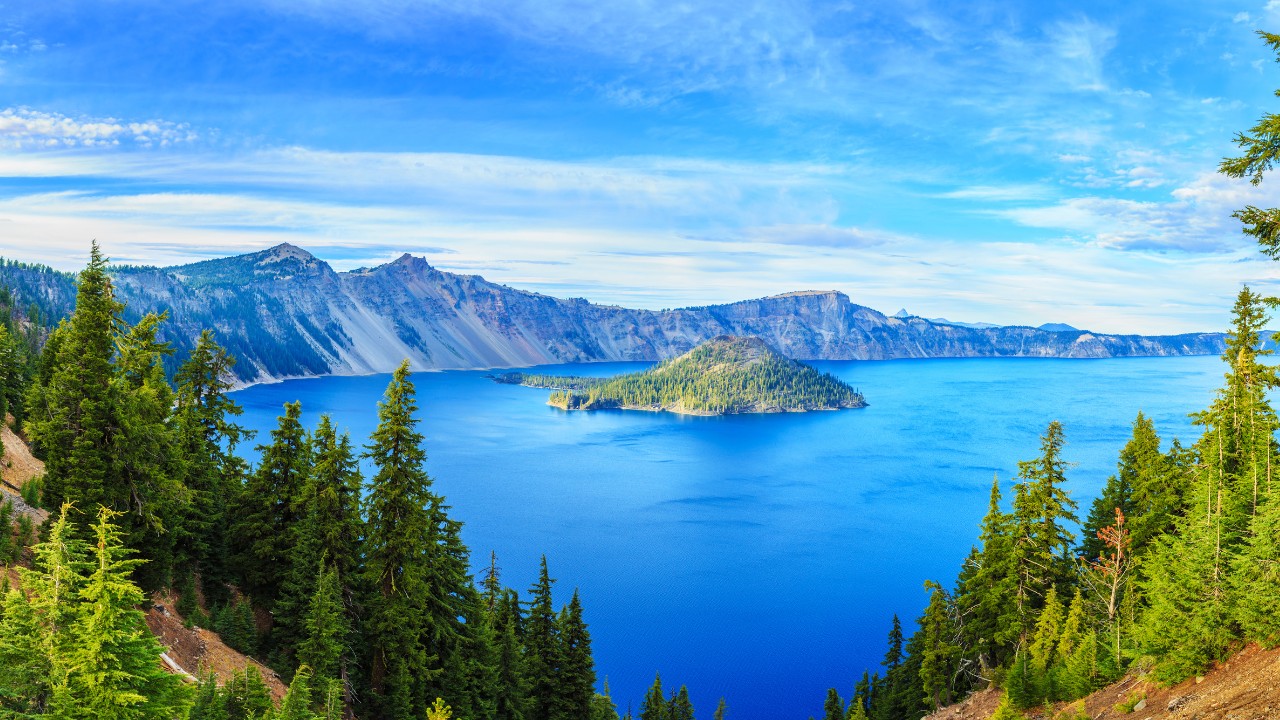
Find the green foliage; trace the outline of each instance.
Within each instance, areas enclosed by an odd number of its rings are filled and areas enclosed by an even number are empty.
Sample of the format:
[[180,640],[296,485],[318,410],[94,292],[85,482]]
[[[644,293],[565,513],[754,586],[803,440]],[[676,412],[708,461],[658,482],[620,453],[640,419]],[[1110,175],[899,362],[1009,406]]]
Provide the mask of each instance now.
[[638,718],[640,720],[674,720],[671,716],[671,712],[668,701],[664,695],[660,675],[656,675],[654,682],[646,693],[642,701]]
[[256,665],[249,665],[244,672],[234,672],[224,687],[224,691],[228,720],[254,720],[262,717],[273,708],[270,692],[265,683]]
[[1118,713],[1125,714],[1132,713],[1137,704],[1146,698],[1145,693],[1135,692],[1129,695],[1126,700],[1115,705],[1114,708]]
[[861,394],[839,379],[778,354],[759,340],[722,337],[703,344],[684,355],[645,371],[608,378],[565,377],[530,374],[512,374],[507,381],[517,380],[528,387],[558,388],[548,403],[567,409],[642,408],[680,408],[686,411],[722,414],[759,411],[766,408],[788,410],[860,407],[865,404]]
[[214,630],[228,646],[237,651],[246,654],[256,653],[259,643],[258,633],[251,603],[245,597],[239,597],[218,608],[213,617],[212,624]]
[[161,646],[145,625],[142,612],[135,608],[146,597],[129,576],[140,560],[128,558],[121,530],[111,523],[116,513],[102,507],[92,528],[95,542],[89,546],[73,532],[70,505],[64,505],[61,513],[50,522],[48,541],[35,547],[35,569],[22,568],[23,588],[8,593],[0,638],[0,687],[7,689],[0,706],[15,713],[48,714],[67,719],[82,718],[170,718],[185,711],[189,699],[180,678],[160,670]]
[[187,720],[229,720],[226,697],[219,687],[216,676],[211,672],[207,672],[200,675],[198,679],[193,703],[188,713]]
[[337,570],[331,567],[321,571],[317,587],[306,616],[304,638],[298,648],[297,659],[300,664],[312,668],[317,686],[323,688],[342,678],[343,661],[348,652],[351,629],[342,600]]
[[824,703],[824,720],[845,720],[845,705],[838,692],[835,688],[829,688]]
[[989,720],[1026,720],[1026,717],[1016,709],[1015,704],[1007,692],[1001,698],[1000,702]]
[[42,475],[30,479],[25,483],[21,489],[21,495],[25,503],[32,507],[39,508],[45,507],[43,504],[43,499],[44,476]]
[[[1271,170],[1280,152],[1280,114],[1266,113],[1248,132],[1237,133],[1234,141],[1243,153],[1239,157],[1223,158],[1218,170],[1229,177],[1240,178],[1248,177],[1253,185],[1259,185],[1265,173]],[[1280,258],[1280,209],[1263,209],[1250,205],[1232,214],[1244,224],[1243,233],[1255,237],[1262,252],[1274,258]],[[1280,35],[1259,31],[1259,35],[1273,51],[1280,53]]]

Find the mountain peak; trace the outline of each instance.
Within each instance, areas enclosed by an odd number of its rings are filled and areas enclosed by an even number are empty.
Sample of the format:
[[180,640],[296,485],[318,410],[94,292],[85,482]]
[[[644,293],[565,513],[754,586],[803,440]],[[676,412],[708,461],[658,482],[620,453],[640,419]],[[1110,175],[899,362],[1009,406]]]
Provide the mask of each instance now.
[[317,276],[331,271],[328,265],[304,249],[286,242],[258,252],[178,266],[168,269],[171,273],[194,286],[215,285],[236,285],[262,280],[284,280],[299,276]]
[[247,258],[257,254],[262,256],[261,262],[277,262],[290,259],[305,262],[317,261],[316,256],[304,249],[287,242],[283,242],[259,253],[242,256]]

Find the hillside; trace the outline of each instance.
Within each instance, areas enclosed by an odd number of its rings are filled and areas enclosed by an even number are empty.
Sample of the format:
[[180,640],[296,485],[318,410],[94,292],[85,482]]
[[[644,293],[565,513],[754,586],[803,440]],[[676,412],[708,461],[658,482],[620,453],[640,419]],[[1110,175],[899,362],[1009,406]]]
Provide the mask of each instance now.
[[[1219,332],[1168,336],[1104,335],[1079,330],[1055,332],[1029,327],[987,327],[946,324],[914,316],[892,317],[853,303],[843,292],[807,291],[713,306],[653,311],[592,304],[580,298],[561,299],[495,284],[476,276],[443,272],[407,254],[388,264],[340,273],[301,248],[283,244],[262,252],[168,268],[114,267],[118,297],[128,304],[127,318],[152,310],[170,312],[165,334],[182,358],[202,329],[216,328],[220,341],[241,361],[235,371],[243,383],[307,376],[390,372],[403,357],[417,369],[469,369],[596,361],[655,361],[675,357],[717,335],[756,336],[790,358],[838,360],[948,357],[1102,357],[1216,354],[1224,347]],[[10,286],[23,304],[36,303],[48,318],[65,316],[74,295],[74,276],[28,265],[0,264],[0,285]]]
[[[147,610],[146,621],[149,628],[167,650],[163,658],[167,670],[190,679],[199,672],[212,671],[222,678],[229,678],[235,670],[242,672],[249,666],[257,667],[274,698],[278,700],[284,695],[285,685],[274,671],[225,645],[217,634],[207,629],[185,626],[182,617],[174,611],[175,597],[157,595]],[[10,501],[17,513],[30,516],[36,525],[42,524],[48,515],[46,511],[28,506],[19,494],[26,483],[44,474],[44,464],[34,456],[26,443],[5,423],[0,423],[0,441],[3,451],[0,460],[0,502]],[[20,580],[15,570],[6,568],[10,584],[16,585]]]
[[[1255,645],[1247,648],[1202,675],[1169,687],[1164,687],[1131,675],[1084,698],[1084,707],[1089,719],[1103,720],[1124,718],[1128,720],[1156,720],[1160,718],[1179,718],[1203,720],[1267,720],[1280,716],[1280,648],[1265,650]],[[987,720],[991,718],[1000,700],[1000,690],[983,690],[975,693],[964,701],[941,709],[927,716],[923,720]],[[1142,706],[1129,712],[1118,706],[1136,700]],[[1058,704],[1056,711],[1061,712],[1078,705],[1080,701]]]
[[497,378],[502,382],[555,389],[548,403],[566,410],[629,409],[704,415],[792,412],[866,407],[861,393],[835,377],[783,356],[759,338],[721,336],[701,344],[687,353],[645,371],[608,378],[569,377],[514,373]]

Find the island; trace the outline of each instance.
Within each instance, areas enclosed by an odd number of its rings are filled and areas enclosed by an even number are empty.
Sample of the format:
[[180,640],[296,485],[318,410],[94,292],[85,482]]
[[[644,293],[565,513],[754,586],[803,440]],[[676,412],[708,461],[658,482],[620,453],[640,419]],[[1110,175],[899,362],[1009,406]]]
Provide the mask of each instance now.
[[798,412],[866,407],[864,395],[840,379],[783,355],[758,338],[724,335],[703,343],[686,353],[647,370],[610,377],[562,376],[515,372],[494,376],[496,382],[554,390],[547,404],[566,410],[620,409],[670,412],[691,415]]

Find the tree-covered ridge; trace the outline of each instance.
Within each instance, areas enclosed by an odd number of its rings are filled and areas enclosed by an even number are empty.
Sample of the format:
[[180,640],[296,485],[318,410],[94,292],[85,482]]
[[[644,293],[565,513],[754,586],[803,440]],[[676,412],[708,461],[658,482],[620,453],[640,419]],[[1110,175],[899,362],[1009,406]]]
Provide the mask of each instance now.
[[672,411],[689,414],[727,414],[802,411],[865,407],[866,403],[861,393],[834,376],[783,356],[759,338],[720,336],[698,346],[689,352],[644,371],[607,378],[598,378],[512,373],[497,377],[499,382],[554,389],[548,404],[566,409],[586,410],[616,408]]

